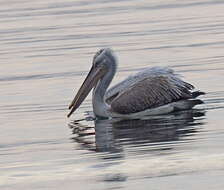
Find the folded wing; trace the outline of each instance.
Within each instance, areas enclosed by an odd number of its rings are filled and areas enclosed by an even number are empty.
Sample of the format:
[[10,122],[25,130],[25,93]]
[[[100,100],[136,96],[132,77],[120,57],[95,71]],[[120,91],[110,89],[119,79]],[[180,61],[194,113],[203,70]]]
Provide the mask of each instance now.
[[184,99],[188,99],[193,97],[191,91],[194,87],[190,84],[182,80],[176,75],[172,72],[167,70],[167,72],[163,73],[153,72],[149,75],[147,75],[143,78],[135,81],[124,88],[119,90],[113,90],[117,93],[111,93],[112,95],[107,97],[107,101],[111,106],[111,110],[118,113],[123,114],[127,114],[139,112],[147,109],[154,108],[176,101]]
[[146,68],[139,72],[135,74],[131,75],[124,80],[113,86],[106,92],[105,97],[106,102],[110,104],[113,99],[120,93],[123,91],[127,90],[136,83],[148,78],[150,75],[150,77],[161,76],[166,76],[171,77],[169,76],[176,77],[177,79],[178,75],[176,74],[175,74],[173,70],[167,67],[163,67],[155,66],[157,67]]

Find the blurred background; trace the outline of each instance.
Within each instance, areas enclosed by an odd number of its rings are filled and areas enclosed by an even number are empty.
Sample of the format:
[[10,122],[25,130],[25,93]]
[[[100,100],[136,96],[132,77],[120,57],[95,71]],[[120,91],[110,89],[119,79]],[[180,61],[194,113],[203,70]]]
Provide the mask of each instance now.
[[[223,125],[224,103],[224,53],[224,0],[186,0],[182,1],[172,0],[42,0],[35,1],[21,0],[12,0],[6,1],[0,0],[0,102],[0,123],[1,127],[0,140],[0,189],[92,189],[179,189],[223,189],[224,161],[224,129]],[[90,95],[70,120],[65,117],[68,112],[67,107],[77,91],[91,66],[93,56],[101,47],[112,47],[119,60],[118,72],[113,81],[113,85],[131,74],[152,66],[168,66],[175,70],[196,87],[207,93],[202,99],[205,103],[194,110],[141,120],[125,121],[93,121],[87,117],[92,110]]]

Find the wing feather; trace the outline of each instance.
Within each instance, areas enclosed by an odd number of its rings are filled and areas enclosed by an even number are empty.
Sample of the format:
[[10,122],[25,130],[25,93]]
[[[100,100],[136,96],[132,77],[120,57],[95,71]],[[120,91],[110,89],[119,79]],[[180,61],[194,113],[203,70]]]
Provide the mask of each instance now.
[[123,114],[127,114],[139,112],[148,109],[157,107],[176,101],[183,99],[187,99],[192,98],[192,94],[190,90],[194,88],[191,84],[185,82],[176,76],[174,75],[156,75],[152,76],[148,76],[148,77],[138,81],[130,86],[124,90],[119,92],[111,101],[111,110],[118,113]]
[[[155,67],[147,68],[135,74],[131,75],[123,81],[113,86],[106,92],[105,97],[106,102],[110,104],[115,97],[121,92],[126,90],[136,83],[149,77],[149,76],[153,77],[154,76],[159,76],[163,75],[168,76],[177,76],[177,74],[175,74],[173,70],[167,67],[161,67],[157,66]],[[177,79],[172,79],[175,80],[179,80]]]

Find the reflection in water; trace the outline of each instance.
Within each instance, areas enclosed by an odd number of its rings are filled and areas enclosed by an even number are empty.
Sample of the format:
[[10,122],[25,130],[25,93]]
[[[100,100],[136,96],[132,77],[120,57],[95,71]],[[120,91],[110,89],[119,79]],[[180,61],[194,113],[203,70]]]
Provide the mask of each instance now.
[[[67,190],[82,189],[86,190],[91,189],[103,190],[122,189],[208,189],[219,190],[224,188],[224,154],[223,150],[224,142],[224,130],[222,126],[224,111],[224,71],[224,1],[220,0],[156,1],[130,1],[57,0],[42,0],[36,1],[20,0],[2,1],[0,8],[1,37],[0,54],[1,73],[0,77],[1,93],[0,116],[1,131],[0,136],[0,189],[14,189],[18,190],[31,189],[60,189],[61,183]],[[79,121],[72,123],[73,129],[65,129],[67,111],[65,107],[73,95],[72,89],[78,88],[92,61],[92,54],[103,46],[112,47],[118,52],[120,61],[119,74],[115,79],[115,83],[127,77],[130,73],[137,72],[149,66],[167,66],[173,68],[204,91],[209,92],[203,98],[205,104],[199,107],[206,108],[206,117],[197,116],[173,115],[141,120],[123,121]],[[76,116],[80,116],[84,112],[91,109],[91,95],[80,109]],[[68,140],[68,130],[74,139]],[[171,177],[157,177],[166,175]]]
[[127,154],[127,150],[132,150],[128,152],[134,153],[134,158],[138,155],[144,155],[145,158],[148,153],[160,153],[170,154],[173,148],[172,144],[179,144],[182,142],[189,142],[198,131],[201,124],[202,126],[205,113],[204,110],[191,110],[173,113],[173,114],[144,118],[136,120],[121,120],[117,119],[105,120],[94,120],[90,121],[89,118],[82,120],[77,120],[70,123],[69,125],[72,129],[73,135],[73,139],[76,144],[80,145],[80,149],[85,149],[97,152],[102,152],[105,154],[101,154],[100,158],[104,160],[103,164],[99,167],[109,171],[102,176],[101,181],[108,182],[125,182],[130,177],[127,173],[121,170],[110,170],[109,168],[113,167],[118,168],[127,161],[131,159]]
[[[147,145],[152,149],[162,150],[165,148],[159,145],[169,142],[170,143],[179,143],[193,138],[186,138],[191,137],[199,130],[199,125],[202,125],[203,123],[202,119],[205,114],[203,110],[198,110],[194,109],[194,110],[183,111],[167,115],[144,118],[140,120],[120,120],[116,119],[108,120],[82,121],[74,121],[68,125],[72,128],[74,136],[73,140],[81,146],[81,148],[85,148],[99,152],[109,152],[111,153],[122,152],[122,148],[127,145],[129,146],[142,147]],[[90,122],[94,122],[94,126],[90,126]],[[87,123],[88,124],[82,124],[82,122]]]

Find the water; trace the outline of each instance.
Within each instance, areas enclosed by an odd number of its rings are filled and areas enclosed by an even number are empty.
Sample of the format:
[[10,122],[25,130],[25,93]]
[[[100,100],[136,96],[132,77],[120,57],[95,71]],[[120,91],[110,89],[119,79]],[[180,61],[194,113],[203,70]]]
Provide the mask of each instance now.
[[[224,163],[224,129],[223,125],[224,103],[224,57],[223,53],[224,43],[224,2],[220,0],[188,0],[184,1],[166,0],[140,0],[111,1],[103,0],[96,1],[88,0],[81,1],[69,0],[47,0],[31,1],[23,0],[5,1],[1,0],[0,15],[0,61],[1,65],[0,84],[1,101],[0,108],[0,122],[1,126],[0,141],[0,189],[7,189],[103,189],[212,189],[223,189]],[[206,103],[191,111],[132,121],[94,121],[86,119],[86,112],[92,111],[90,95],[70,120],[65,117],[68,112],[67,107],[91,66],[92,57],[96,51],[105,46],[113,48],[119,59],[119,69],[113,83],[120,81],[130,74],[150,66],[169,66],[184,76],[186,80],[207,93],[202,99]]]

